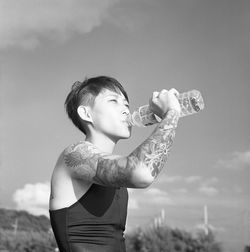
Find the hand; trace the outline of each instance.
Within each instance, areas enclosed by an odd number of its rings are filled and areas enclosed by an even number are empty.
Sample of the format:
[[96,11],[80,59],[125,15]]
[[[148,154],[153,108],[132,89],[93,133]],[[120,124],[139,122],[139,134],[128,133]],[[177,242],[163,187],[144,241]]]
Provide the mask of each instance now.
[[178,99],[179,92],[175,89],[173,88],[168,91],[169,90],[164,89],[159,92],[153,92],[152,96],[149,101],[149,107],[152,112],[156,115],[163,119],[166,113],[170,110],[174,110],[178,112],[179,115],[181,111],[181,108]]

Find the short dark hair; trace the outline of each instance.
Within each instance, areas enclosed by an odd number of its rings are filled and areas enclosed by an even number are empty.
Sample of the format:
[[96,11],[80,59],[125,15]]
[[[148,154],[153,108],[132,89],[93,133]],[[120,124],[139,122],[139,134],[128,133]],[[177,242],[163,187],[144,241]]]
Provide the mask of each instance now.
[[81,118],[79,116],[77,112],[77,108],[81,105],[87,105],[93,107],[96,98],[100,92],[104,89],[108,89],[117,93],[122,93],[125,97],[129,103],[129,100],[126,92],[121,84],[115,79],[111,77],[105,76],[97,76],[99,77],[87,78],[82,82],[77,81],[73,84],[71,90],[66,99],[64,105],[69,118],[70,118],[75,126],[86,135],[86,132],[81,122]]

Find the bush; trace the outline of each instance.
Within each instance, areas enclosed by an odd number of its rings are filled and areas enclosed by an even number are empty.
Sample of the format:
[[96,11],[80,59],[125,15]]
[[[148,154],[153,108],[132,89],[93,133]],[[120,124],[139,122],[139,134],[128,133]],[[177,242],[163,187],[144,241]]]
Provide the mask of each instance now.
[[1,249],[5,249],[6,251],[15,252],[50,252],[54,251],[57,246],[53,235],[51,232],[38,232],[30,231],[32,232],[22,231],[17,231],[16,234],[12,231],[0,229],[0,239]]
[[166,226],[157,226],[149,229],[142,232],[142,229],[138,229],[131,234],[126,236],[126,242],[127,252],[221,252],[222,250],[220,245],[215,239],[214,235],[211,230],[207,235],[203,232],[199,232],[195,238],[191,233],[177,229],[171,229]]

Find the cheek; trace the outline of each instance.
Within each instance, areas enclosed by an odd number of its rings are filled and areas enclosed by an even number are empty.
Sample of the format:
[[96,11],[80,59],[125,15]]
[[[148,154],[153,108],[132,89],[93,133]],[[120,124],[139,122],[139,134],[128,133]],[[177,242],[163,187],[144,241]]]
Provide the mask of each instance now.
[[98,114],[95,121],[96,123],[100,128],[108,130],[109,129],[111,130],[117,128],[119,124],[118,120],[118,116],[115,111],[114,111],[110,109],[106,109],[105,111],[102,111],[99,113]]

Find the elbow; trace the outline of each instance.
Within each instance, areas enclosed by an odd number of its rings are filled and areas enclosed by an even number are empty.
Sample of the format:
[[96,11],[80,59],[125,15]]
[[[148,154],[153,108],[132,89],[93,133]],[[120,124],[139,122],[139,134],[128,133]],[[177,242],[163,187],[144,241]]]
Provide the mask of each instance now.
[[146,188],[148,187],[153,183],[154,179],[154,178],[148,168],[143,165],[134,170],[132,176],[132,183],[134,188]]
[[142,181],[138,183],[137,182],[136,188],[139,188],[144,189],[150,186],[154,180],[146,180],[148,181],[145,180],[143,181]]

